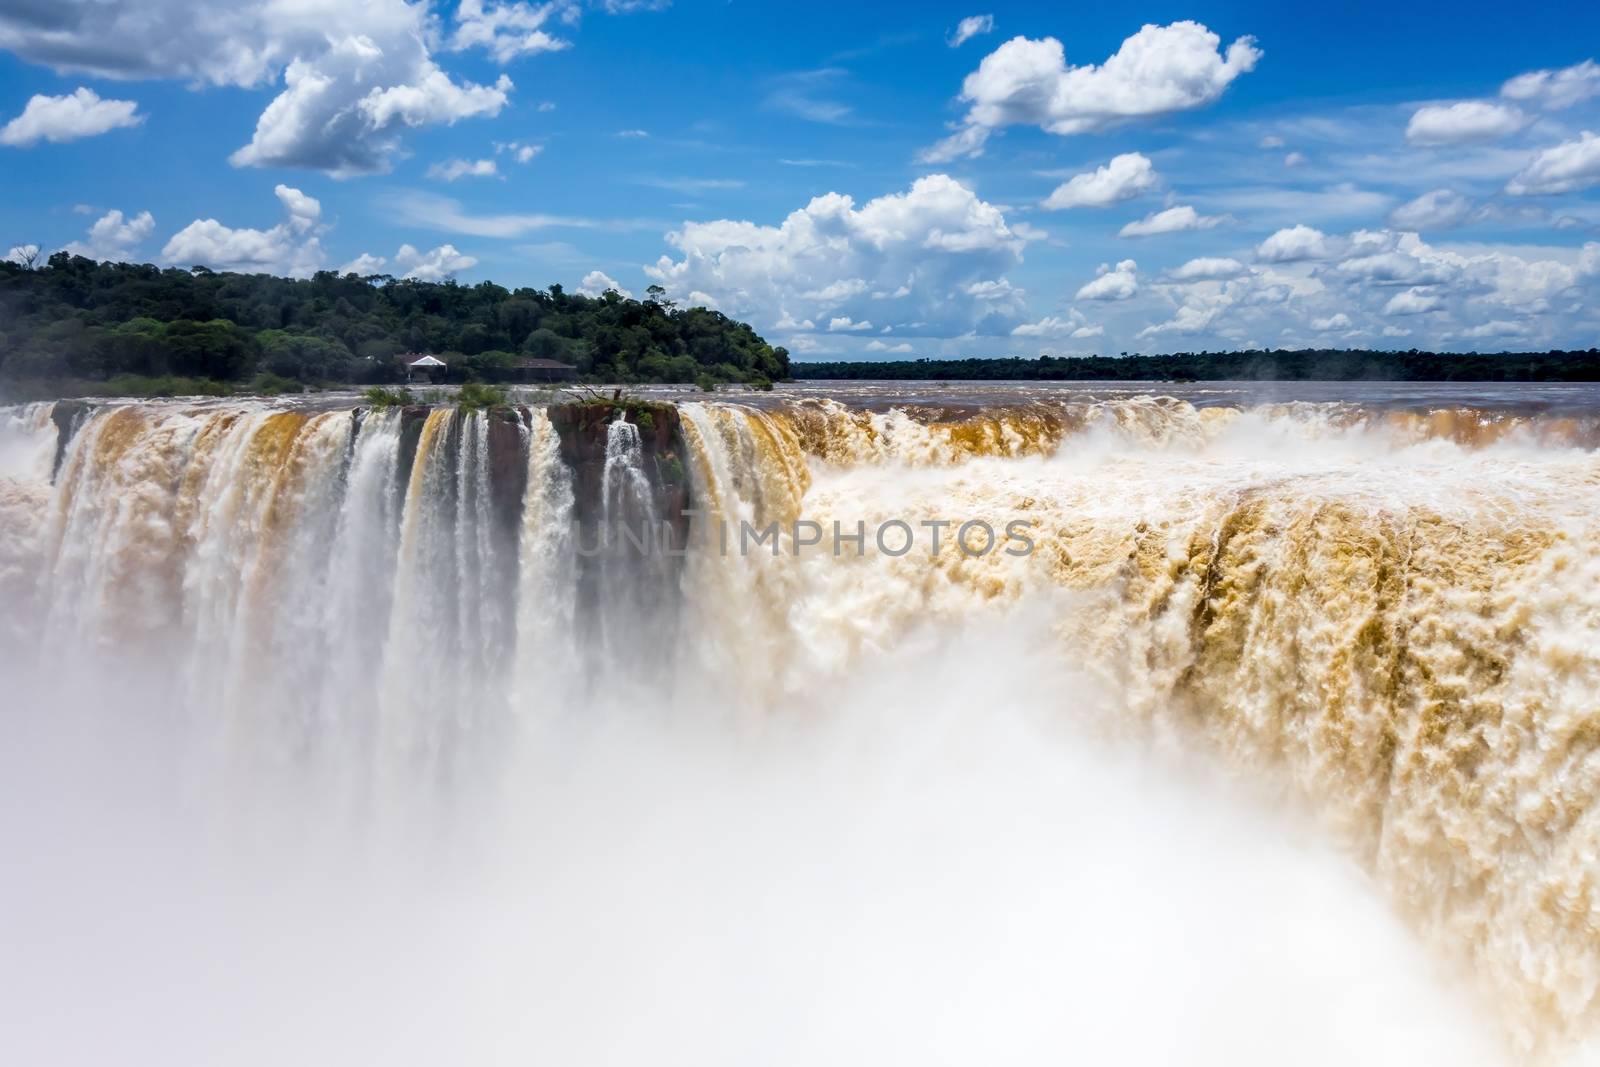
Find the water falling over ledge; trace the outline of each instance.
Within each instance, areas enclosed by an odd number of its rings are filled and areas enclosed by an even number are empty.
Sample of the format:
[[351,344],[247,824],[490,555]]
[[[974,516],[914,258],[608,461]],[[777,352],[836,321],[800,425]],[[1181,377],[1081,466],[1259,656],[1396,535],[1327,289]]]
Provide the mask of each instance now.
[[[271,764],[275,775],[319,774],[340,804],[319,812],[360,838],[386,808],[473,786],[574,811],[586,844],[535,818],[543,858],[596,878],[555,888],[538,872],[500,873],[544,900],[578,908],[580,884],[629,914],[597,879],[652,870],[677,892],[707,891],[659,850],[709,848],[673,805],[848,911],[749,824],[717,813],[746,799],[800,846],[820,831],[848,835],[849,816],[820,798],[766,793],[737,768],[739,749],[800,794],[831,788],[904,829],[936,833],[895,791],[880,794],[863,783],[894,779],[898,746],[952,734],[992,772],[964,774],[947,756],[908,773],[948,775],[971,792],[922,796],[952,826],[991,797],[1039,789],[1028,803],[1115,805],[1130,798],[1046,787],[1039,746],[1084,776],[1087,759],[1015,724],[1039,718],[1134,751],[1206,753],[1206,767],[1307,812],[1444,964],[1460,966],[1493,1002],[1515,1058],[1559,1056],[1593,1032],[1600,957],[1595,891],[1600,669],[1600,463],[1576,422],[1469,411],[1409,414],[1342,406],[1206,407],[1153,397],[975,412],[868,411],[822,400],[763,407],[715,401],[638,408],[297,410],[262,404],[110,404],[60,420],[48,405],[5,412],[0,581],[10,596],[0,657],[37,726],[71,700],[135,717],[159,707],[191,770]],[[619,520],[680,524],[691,511],[702,533],[714,524],[1031,518],[1039,550],[1025,557],[828,552],[781,539],[776,551],[725,554],[704,537],[684,537],[684,556],[640,554],[605,532]],[[841,749],[876,753],[855,766],[785,764],[776,738],[806,751],[805,721],[828,722]],[[880,853],[894,838],[868,835],[852,856],[867,891],[917,886]],[[1076,823],[999,839],[1037,850],[1082,834],[1145,876],[1194,877],[1194,868],[1145,869]],[[1130,824],[1169,847],[1182,802],[1142,806]],[[1276,852],[1233,841],[1217,854],[1276,872]],[[645,867],[613,869],[586,856],[609,838]],[[759,899],[773,884],[724,867],[716,875]],[[886,732],[873,742],[837,726],[846,711]],[[193,803],[243,787],[201,774]],[[937,867],[964,900],[983,890]],[[988,721],[1027,744],[982,739]],[[639,828],[659,819],[675,831],[656,840]],[[984,832],[956,833],[966,849],[981,849]],[[805,926],[803,900],[778,894]],[[686,903],[675,919],[703,931]],[[632,787],[649,782],[657,812]],[[530,827],[502,813],[512,837]]]

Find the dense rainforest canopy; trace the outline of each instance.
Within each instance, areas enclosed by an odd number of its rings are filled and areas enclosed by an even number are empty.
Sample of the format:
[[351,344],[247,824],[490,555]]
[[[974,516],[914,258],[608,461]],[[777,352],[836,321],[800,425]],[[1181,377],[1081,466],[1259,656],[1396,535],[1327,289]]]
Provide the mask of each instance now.
[[1586,351],[1555,351],[1531,353],[1456,354],[1415,351],[1305,350],[1181,353],[1166,355],[965,359],[882,362],[837,362],[794,364],[794,377],[807,379],[1082,380],[1146,381],[1211,380],[1571,381],[1600,381],[1600,352],[1592,348]]
[[395,357],[408,352],[436,353],[448,360],[450,381],[490,380],[522,358],[552,359],[571,364],[587,380],[614,382],[768,381],[789,376],[787,350],[769,346],[751,327],[705,307],[678,308],[655,286],[643,302],[609,291],[595,298],[567,293],[560,287],[510,290],[489,282],[467,285],[319,272],[308,280],[102,262],[58,252],[36,270],[0,263],[0,382],[102,382],[132,375],[155,379],[171,376],[241,384],[265,380],[276,385],[392,382],[405,376]]

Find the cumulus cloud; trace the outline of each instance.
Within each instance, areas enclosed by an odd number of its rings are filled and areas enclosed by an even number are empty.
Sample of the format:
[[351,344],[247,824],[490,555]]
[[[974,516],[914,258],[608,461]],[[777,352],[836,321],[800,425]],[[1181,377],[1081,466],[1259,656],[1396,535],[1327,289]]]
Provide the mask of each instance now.
[[[1600,241],[1578,250],[1555,247],[1543,250],[1479,244],[1455,247],[1432,246],[1413,231],[1357,230],[1343,235],[1318,235],[1322,260],[1257,265],[1223,277],[1227,268],[1203,266],[1167,272],[1162,281],[1119,303],[1105,305],[1108,332],[1145,341],[1169,335],[1193,336],[1195,345],[1240,348],[1253,346],[1257,337],[1273,337],[1288,345],[1318,343],[1319,336],[1405,336],[1421,347],[1476,348],[1503,344],[1508,336],[1530,347],[1588,347],[1593,335],[1592,303],[1600,275]],[[1173,307],[1169,314],[1151,321],[1160,301]],[[1502,333],[1495,323],[1515,323],[1519,333]]]
[[1057,187],[1042,204],[1048,210],[1059,210],[1082,207],[1104,207],[1138,196],[1155,188],[1159,180],[1151,161],[1141,153],[1131,152],[1116,156],[1108,163],[1090,172],[1077,174]]
[[1471,339],[1504,338],[1519,337],[1528,333],[1528,328],[1525,324],[1504,320],[1493,320],[1461,330],[1459,334],[1460,337]]
[[448,182],[453,182],[463,177],[499,177],[498,167],[494,159],[469,160],[465,159],[451,159],[433,164],[427,171],[427,177]]
[[[194,85],[282,88],[258,118],[252,139],[229,157],[235,165],[301,167],[343,176],[387,171],[407,130],[500,113],[513,85],[504,75],[488,86],[454,78],[438,66],[429,47],[442,38],[429,5],[398,0],[335,0],[316,4],[290,0],[217,0],[198,6],[185,0],[58,0],[44,19],[40,5],[13,5],[0,16],[0,45],[25,59],[61,71],[82,71],[105,77],[179,79]],[[529,8],[525,3],[488,8],[468,0],[457,10],[470,18]],[[516,27],[503,23],[495,40],[509,41]]]
[[1139,237],[1160,235],[1170,233],[1213,228],[1229,220],[1224,216],[1202,216],[1190,205],[1179,205],[1148,215],[1144,218],[1124,225],[1119,232],[1120,237]]
[[1245,265],[1236,259],[1223,257],[1199,257],[1188,261],[1168,274],[1173,280],[1187,282],[1191,281],[1216,280],[1239,276],[1247,271]]
[[599,297],[609,290],[613,290],[626,298],[631,298],[633,294],[614,279],[602,271],[597,269],[591,271],[582,278],[578,290],[580,294],[592,297]]
[[[445,244],[425,252],[420,251],[410,244],[402,244],[393,258],[392,262],[403,278],[427,281],[443,281],[478,264],[477,258],[460,252],[451,244]],[[353,273],[364,276],[384,273],[392,261],[385,257],[363,253],[337,269],[340,274]]]
[[1497,138],[1517,131],[1527,124],[1528,117],[1516,107],[1484,101],[1463,101],[1447,105],[1431,105],[1420,108],[1412,116],[1407,126],[1406,137],[1410,143],[1420,145],[1444,145]]
[[342,274],[356,274],[360,276],[368,276],[382,273],[387,264],[387,258],[379,256],[375,256],[368,253],[363,253],[338,268],[337,273]]
[[1410,315],[1427,313],[1437,310],[1441,305],[1439,298],[1421,289],[1409,288],[1398,293],[1388,300],[1383,309],[1384,315]]
[[0,144],[15,147],[29,147],[42,140],[60,143],[101,135],[114,129],[137,126],[145,120],[137,112],[137,102],[102,98],[91,89],[80,87],[70,94],[61,96],[35,95],[29,99],[22,113],[0,128]]
[[1136,261],[1129,259],[1118,262],[1114,267],[1108,264],[1101,264],[1094,279],[1082,286],[1076,293],[1076,299],[1112,301],[1131,299],[1139,290]]
[[1090,323],[1084,315],[1076,309],[1071,309],[1065,317],[1048,316],[1036,322],[1022,323],[1012,329],[1011,335],[1017,337],[1086,339],[1101,336],[1105,333],[1103,325]]
[[1330,253],[1326,235],[1317,229],[1302,224],[1278,230],[1259,245],[1256,251],[1256,257],[1264,262],[1283,263],[1326,258]]
[[983,58],[978,69],[966,78],[960,98],[970,106],[958,132],[921,154],[925,162],[939,162],[980,154],[990,133],[1010,125],[1031,125],[1061,136],[1099,131],[1124,122],[1196,108],[1215,101],[1238,76],[1253,69],[1262,54],[1251,37],[1242,37],[1219,53],[1220,37],[1196,21],[1179,21],[1166,26],[1146,25],[1122,43],[1118,51],[1100,64],[1068,65],[1062,43],[1052,36],[1037,40],[1018,36]]
[[461,0],[456,15],[457,25],[449,41],[450,48],[457,51],[480,47],[503,65],[520,56],[566,49],[571,43],[545,32],[544,26],[559,9],[555,3],[532,4],[523,2],[505,3],[486,3],[482,0]]
[[1402,230],[1442,229],[1460,225],[1472,215],[1473,203],[1466,197],[1452,190],[1440,188],[1430,191],[1394,209],[1389,216],[1389,225]]
[[220,270],[278,274],[299,277],[309,276],[322,266],[324,255],[318,236],[322,228],[320,202],[297,189],[281,184],[274,189],[287,217],[285,221],[269,229],[231,228],[213,219],[196,220],[172,236],[165,244],[162,255],[166,261],[181,265],[200,265]]
[[496,142],[494,146],[497,155],[504,153],[509,154],[518,164],[528,164],[539,154],[543,151],[543,145],[532,144],[512,141],[514,142]]
[[1501,89],[1501,95],[1509,99],[1550,110],[1565,109],[1600,95],[1600,65],[1593,60],[1586,60],[1576,65],[1558,70],[1542,70],[1521,74],[1507,81]]
[[108,262],[127,262],[136,259],[138,246],[154,232],[155,221],[150,211],[144,211],[131,218],[126,218],[121,210],[111,210],[92,224],[84,241],[69,243],[63,250],[73,254]]
[[1020,303],[1015,294],[997,299],[995,289],[970,290],[977,283],[997,281],[1021,261],[1026,239],[1008,225],[1002,211],[950,176],[938,174],[920,178],[905,192],[881,196],[858,206],[852,197],[834,192],[819,196],[775,226],[731,220],[686,223],[667,237],[682,258],[663,257],[646,272],[674,294],[699,293],[714,297],[725,311],[769,329],[783,322],[844,320],[893,324],[900,331],[935,336],[955,336],[976,329],[1001,332],[1020,319]]
[[974,37],[990,33],[994,30],[995,22],[992,14],[963,17],[949,36],[948,41],[950,47],[957,48]]
[[1308,162],[1307,157],[1301,152],[1296,151],[1286,154],[1283,161],[1285,167],[1292,168],[1303,166]]
[[1600,138],[1590,131],[1583,131],[1577,140],[1569,141],[1541,151],[1505,188],[1511,195],[1534,195],[1568,193],[1600,185]]
[[865,350],[869,352],[895,354],[907,354],[913,352],[914,348],[910,343],[904,342],[891,345],[881,340],[874,340],[865,344]]

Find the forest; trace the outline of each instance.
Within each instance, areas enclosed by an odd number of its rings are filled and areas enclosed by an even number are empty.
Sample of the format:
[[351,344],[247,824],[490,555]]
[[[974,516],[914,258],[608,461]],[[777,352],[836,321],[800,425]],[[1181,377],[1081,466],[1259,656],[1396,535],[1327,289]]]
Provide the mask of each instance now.
[[1600,352],[1593,348],[1583,351],[1556,351],[1525,353],[1440,353],[1420,351],[1374,351],[1333,349],[1182,353],[1163,355],[1015,358],[795,363],[793,373],[796,378],[823,380],[866,379],[909,380],[1106,380],[1117,381],[1296,380],[1481,381],[1600,381]]
[[34,270],[15,263],[0,263],[0,389],[7,393],[226,391],[292,392],[308,386],[386,384],[405,378],[397,356],[410,352],[438,354],[448,362],[450,382],[492,381],[521,358],[554,359],[575,366],[582,380],[624,384],[658,382],[746,382],[760,386],[790,376],[788,352],[768,345],[751,327],[705,307],[679,308],[655,285],[641,301],[610,291],[595,297],[565,292],[559,285],[511,290],[489,282],[472,285],[319,272],[308,279],[100,262],[62,252]]

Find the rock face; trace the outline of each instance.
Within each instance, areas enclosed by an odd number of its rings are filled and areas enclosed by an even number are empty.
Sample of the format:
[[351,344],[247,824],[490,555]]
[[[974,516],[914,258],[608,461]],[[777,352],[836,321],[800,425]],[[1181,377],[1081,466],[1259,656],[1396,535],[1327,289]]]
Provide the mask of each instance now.
[[52,481],[58,474],[68,447],[75,434],[86,420],[93,407],[89,402],[81,400],[63,400],[55,403],[52,409],[51,418],[57,430],[57,442],[52,469]]
[[600,520],[604,508],[603,483],[610,424],[621,419],[639,428],[643,467],[655,493],[656,511],[671,531],[675,548],[686,544],[690,501],[680,417],[674,404],[616,399],[554,405],[548,409],[549,417],[561,440],[563,458],[574,475],[575,514],[581,527],[587,527]]
[[[619,398],[552,405],[546,412],[561,441],[562,458],[573,474],[575,520],[583,527],[591,527],[604,516],[603,486],[610,425],[618,420],[630,423],[639,430],[641,463],[654,495],[654,509],[670,530],[673,546],[682,547],[687,540],[690,499],[680,418],[675,405]],[[509,529],[516,527],[527,482],[526,430],[530,417],[527,407],[499,407],[483,412],[488,421],[488,456],[496,513]],[[402,409],[397,477],[402,490],[408,485],[423,427],[434,408],[415,404]],[[459,449],[460,420],[451,429],[450,448]],[[357,421],[365,414],[358,408]]]
[[[596,662],[626,662],[648,672],[662,666],[675,641],[681,557],[676,553],[687,544],[689,493],[685,474],[684,445],[678,411],[673,405],[625,400],[615,395],[611,401],[597,400],[553,406],[548,413],[561,442],[562,459],[572,474],[575,536],[578,550],[575,610],[582,646],[596,656]],[[608,453],[616,467],[607,486]],[[619,432],[617,423],[627,423],[635,430]]]

